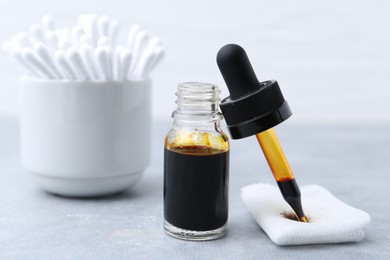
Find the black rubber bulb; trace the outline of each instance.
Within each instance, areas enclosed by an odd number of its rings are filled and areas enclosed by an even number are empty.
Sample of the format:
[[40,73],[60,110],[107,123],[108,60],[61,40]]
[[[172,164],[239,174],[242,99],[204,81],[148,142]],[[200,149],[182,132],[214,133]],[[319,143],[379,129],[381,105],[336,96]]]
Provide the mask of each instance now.
[[229,90],[231,99],[236,99],[242,96],[259,89],[261,85],[257,78],[252,66],[247,55],[245,51],[241,46],[234,44],[228,44],[220,49],[217,55],[217,63],[223,77]]
[[253,135],[273,127],[290,117],[292,113],[282,93],[278,84],[275,80],[270,80],[259,82],[244,49],[240,46],[235,44],[229,44],[222,47],[219,51],[216,58],[218,66],[229,90],[230,96],[226,98],[220,103],[220,107],[225,119],[230,133],[233,139],[238,139]]

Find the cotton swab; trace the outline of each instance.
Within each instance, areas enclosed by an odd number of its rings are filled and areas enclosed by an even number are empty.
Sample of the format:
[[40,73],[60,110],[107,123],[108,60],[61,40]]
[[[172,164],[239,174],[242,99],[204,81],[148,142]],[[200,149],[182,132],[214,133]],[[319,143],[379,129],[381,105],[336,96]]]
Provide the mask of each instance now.
[[56,33],[54,31],[50,31],[45,34],[45,40],[49,48],[52,52],[55,52],[57,49],[59,45],[58,37]]
[[156,57],[154,61],[150,63],[149,64],[146,68],[143,74],[144,78],[148,73],[149,75],[156,66],[165,56],[165,49],[160,46],[158,47],[157,47],[155,51],[156,55]]
[[118,81],[121,76],[120,60],[120,56],[121,52],[126,48],[122,45],[121,45],[117,47],[116,48],[113,53],[113,65],[112,63],[113,71],[113,79]]
[[87,44],[83,44],[80,48],[80,54],[82,58],[89,73],[90,78],[93,79],[100,79],[99,74],[96,67],[95,57],[91,46]]
[[66,73],[67,78],[71,80],[77,80],[77,76],[75,72],[74,72],[67,59],[66,56],[65,52],[63,50],[59,50],[55,52],[55,60],[64,73],[65,75]]
[[80,45],[89,44],[87,45],[92,45],[92,41],[89,35],[84,34],[84,36],[83,34],[80,38]]
[[154,37],[152,38],[151,38],[146,49],[150,50],[153,49],[154,49],[159,46],[162,46],[162,43],[160,38],[158,37]]
[[133,80],[147,77],[150,72],[161,59],[164,53],[160,39],[156,37],[152,38],[136,24],[129,29],[127,41],[125,46],[117,44],[117,38],[120,26],[118,21],[110,18],[106,15],[100,16],[93,14],[79,16],[77,24],[70,29],[66,28],[56,28],[53,19],[50,15],[43,16],[40,24],[32,24],[27,33],[23,32],[18,33],[2,44],[3,50],[11,54],[23,68],[26,74],[37,77],[53,79],[86,80]]
[[140,57],[142,52],[145,48],[149,39],[149,35],[144,31],[140,31],[136,36],[134,44],[134,47],[132,51],[133,55],[130,71],[130,75],[131,77],[134,76],[134,73]]
[[56,77],[45,65],[31,48],[24,48],[21,52],[21,54],[25,61],[32,67],[36,70],[38,71],[46,77],[50,79],[55,79]]
[[138,79],[142,76],[141,75],[148,65],[148,64],[154,60],[156,55],[155,51],[156,50],[151,48],[146,50],[145,51],[140,58],[136,68],[135,68],[133,72],[130,76],[134,78]]
[[146,78],[147,75],[151,73],[151,72],[154,68],[163,58],[165,54],[164,49],[161,47],[157,47],[153,53],[145,63],[141,69],[140,68],[140,72],[138,76],[138,79],[142,79]]
[[132,54],[131,53],[128,49],[124,49],[121,53],[119,59],[119,66],[120,70],[118,70],[118,80],[120,80],[127,79],[128,77],[130,67],[132,58]]
[[108,37],[104,36],[102,37],[100,37],[97,43],[97,46],[100,47],[109,47],[110,45],[110,41]]
[[64,28],[60,29],[56,29],[55,31],[58,37],[59,41],[64,40],[72,41],[71,40],[72,36],[71,34],[71,30],[68,28]]
[[121,77],[121,68],[120,57],[121,51],[124,49],[120,50],[116,49],[113,54],[113,80],[119,80]]
[[108,16],[104,15],[106,16],[101,16],[98,20],[97,24],[98,24],[99,37],[108,36],[110,20]]
[[98,23],[97,25],[98,16],[94,14],[95,15],[91,15],[85,18],[85,31],[86,33],[90,38],[92,42],[92,46],[95,47],[97,42],[98,37],[99,39]]
[[21,54],[21,48],[17,47],[10,50],[10,55],[16,60],[17,60],[24,70],[30,75],[32,75],[36,77],[40,77],[40,74],[29,64],[25,61]]
[[79,52],[75,47],[70,47],[66,52],[66,56],[69,61],[70,64],[74,71],[76,71],[76,74],[78,74],[78,79],[81,80],[90,79],[87,71],[83,61]]
[[34,45],[34,50],[36,54],[40,57],[44,65],[45,63],[46,68],[50,68],[50,72],[51,70],[55,76],[55,78],[59,79],[63,78],[63,76],[59,69],[57,67],[52,58],[48,48],[47,47],[47,46],[40,42],[39,42],[35,44]]
[[140,30],[140,26],[137,24],[136,24],[132,26],[131,27],[129,31],[127,42],[127,48],[132,52],[133,52],[134,44],[136,35],[137,35]]
[[72,45],[70,41],[65,39],[63,39],[59,41],[58,45],[59,49],[66,51],[70,48],[72,47]]
[[160,38],[156,37],[153,37],[148,43],[146,48],[141,52],[138,63],[137,63],[133,72],[135,78],[139,78],[145,69],[147,65],[145,64],[151,62],[150,59],[154,59],[154,53],[156,49],[159,46],[161,46],[161,42]]
[[109,25],[108,33],[108,37],[110,40],[112,48],[113,47],[115,46],[120,27],[119,24],[120,23],[116,20],[112,20]]
[[110,71],[108,67],[109,65],[108,55],[106,51],[105,47],[97,47],[94,53],[95,55],[95,57],[99,67],[100,67],[103,74],[103,79],[107,79],[106,80],[110,79]]
[[84,35],[84,31],[81,26],[77,25],[73,27],[71,32],[72,34],[72,40],[75,46],[79,46],[80,44],[80,38]]
[[107,57],[108,73],[108,80],[112,80],[113,78],[113,51],[111,47],[104,47],[104,48],[106,52]]

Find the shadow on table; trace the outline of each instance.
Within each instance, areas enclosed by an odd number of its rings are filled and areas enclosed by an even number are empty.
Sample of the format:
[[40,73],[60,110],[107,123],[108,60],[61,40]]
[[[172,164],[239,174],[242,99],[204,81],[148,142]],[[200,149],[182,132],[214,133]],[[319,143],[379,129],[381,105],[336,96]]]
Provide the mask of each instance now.
[[41,190],[40,192],[52,197],[67,200],[90,201],[112,201],[133,200],[144,199],[147,197],[159,197],[162,199],[163,195],[162,186],[162,180],[157,180],[154,175],[152,181],[150,177],[147,179],[144,178],[138,183],[135,186],[123,191],[115,193],[108,195],[88,197],[68,197],[56,194]]

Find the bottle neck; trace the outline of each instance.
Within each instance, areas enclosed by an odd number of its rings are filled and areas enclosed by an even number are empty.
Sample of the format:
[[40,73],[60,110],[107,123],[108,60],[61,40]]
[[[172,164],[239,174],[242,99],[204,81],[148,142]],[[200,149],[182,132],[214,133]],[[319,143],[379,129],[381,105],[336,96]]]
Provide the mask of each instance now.
[[218,111],[220,100],[220,91],[218,87],[214,85],[206,83],[188,82],[179,84],[176,94],[177,98],[176,102],[177,108],[172,114],[172,116],[176,125],[188,125],[195,124],[201,126],[219,126],[219,123],[223,118],[222,114]]

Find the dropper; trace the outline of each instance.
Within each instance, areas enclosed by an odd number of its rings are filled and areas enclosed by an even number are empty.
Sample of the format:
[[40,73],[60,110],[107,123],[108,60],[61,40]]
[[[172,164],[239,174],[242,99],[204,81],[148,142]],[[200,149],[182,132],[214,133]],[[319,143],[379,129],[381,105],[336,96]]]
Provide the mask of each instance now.
[[289,118],[292,114],[288,104],[284,98],[277,82],[273,80],[260,82],[258,80],[245,51],[241,46],[234,44],[228,44],[221,48],[217,55],[217,63],[229,90],[230,96],[221,101],[220,107],[227,123],[230,134],[233,139],[239,139],[254,135],[255,134],[284,199],[289,204],[296,214],[299,221],[303,222],[307,222],[302,207],[300,190],[279,142],[273,129],[272,128]]

